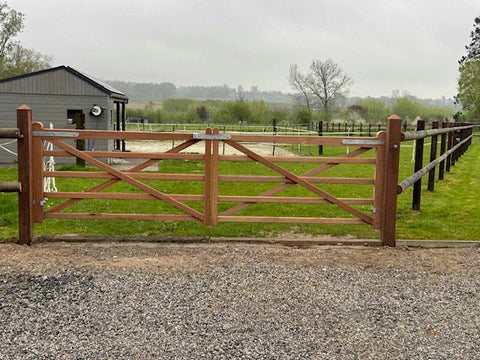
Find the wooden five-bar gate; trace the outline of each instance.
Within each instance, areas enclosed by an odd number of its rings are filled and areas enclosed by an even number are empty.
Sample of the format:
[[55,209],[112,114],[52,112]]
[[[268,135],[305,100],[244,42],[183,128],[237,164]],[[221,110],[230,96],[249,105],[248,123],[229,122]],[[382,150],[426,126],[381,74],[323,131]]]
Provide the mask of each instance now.
[[[41,123],[32,123],[32,110],[24,105],[17,110],[17,129],[10,129],[12,137],[18,137],[19,205],[19,243],[30,244],[33,234],[33,223],[51,219],[146,220],[173,221],[199,221],[210,227],[222,222],[311,223],[318,224],[364,224],[380,230],[382,244],[395,247],[395,232],[400,142],[402,141],[401,119],[394,115],[388,118],[386,131],[380,132],[374,137],[329,137],[232,134],[220,134],[218,129],[208,129],[203,133],[173,133],[48,129],[44,129]],[[158,213],[152,214],[95,212],[81,213],[64,210],[85,199],[160,200],[176,208],[173,214]],[[257,203],[328,204],[343,209],[346,217],[252,216],[244,215],[241,211]],[[83,151],[76,148],[73,142],[87,139],[130,140],[167,140],[176,142],[175,146],[164,152]],[[244,143],[320,145],[350,147],[350,151],[340,156],[265,156],[254,151]],[[71,192],[44,192],[44,181],[46,177],[104,179],[101,183],[85,191]],[[178,174],[142,171],[162,161],[171,159],[204,161],[203,174]],[[219,173],[219,163],[223,161],[248,161],[260,163],[276,175],[225,175]],[[44,171],[44,156],[64,157],[69,156],[79,158],[97,169],[97,171]],[[203,194],[171,194],[154,187],[148,180],[195,181],[203,182]],[[223,182],[243,183],[247,182],[274,184],[268,190],[247,196],[219,194],[219,184]],[[373,166],[373,177],[369,178],[319,176],[326,171],[341,164],[359,165],[366,164]],[[369,198],[338,197],[323,189],[322,184],[370,185],[373,190]],[[104,160],[113,158],[134,159],[140,162],[123,172]],[[316,164],[299,176],[282,164],[292,162]],[[109,192],[105,190],[120,182],[127,183],[135,188],[136,192]],[[281,196],[282,192],[294,186],[300,187],[307,190],[310,196]],[[242,155],[224,155],[219,153],[219,147],[222,142],[237,150]],[[204,153],[181,152],[200,142],[204,143]],[[47,198],[62,198],[62,202],[48,208],[44,206]],[[44,140],[54,144],[54,150],[44,150]],[[190,206],[190,202],[203,202],[203,212],[199,206]],[[369,157],[362,155],[369,151],[373,154]],[[219,203],[225,204],[219,212]]]

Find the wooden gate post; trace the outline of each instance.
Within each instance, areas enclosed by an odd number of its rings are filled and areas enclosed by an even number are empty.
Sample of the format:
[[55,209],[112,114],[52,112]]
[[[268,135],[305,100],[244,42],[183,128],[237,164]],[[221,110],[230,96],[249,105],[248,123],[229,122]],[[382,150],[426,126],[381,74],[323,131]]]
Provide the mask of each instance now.
[[17,126],[22,137],[17,140],[18,158],[18,180],[22,186],[18,196],[19,231],[19,236],[18,243],[24,245],[30,245],[33,235],[33,218],[32,205],[33,201],[32,180],[32,168],[31,164],[32,152],[32,109],[26,105],[22,105],[17,110]]
[[399,161],[401,134],[401,123],[402,119],[396,115],[392,115],[387,119],[386,130],[386,136],[384,149],[385,153],[384,157],[385,163],[384,169],[383,196],[382,216],[381,239],[383,245],[393,247],[396,245],[395,236],[397,201],[398,176],[399,170]]

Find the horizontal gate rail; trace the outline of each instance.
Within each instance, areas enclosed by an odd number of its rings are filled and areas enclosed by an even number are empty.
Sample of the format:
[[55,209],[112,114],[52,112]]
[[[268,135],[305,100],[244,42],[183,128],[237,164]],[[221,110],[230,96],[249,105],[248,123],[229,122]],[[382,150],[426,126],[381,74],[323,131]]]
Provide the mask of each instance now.
[[[44,195],[48,198],[58,198],[81,199],[107,199],[130,200],[154,200],[158,198],[150,194],[134,193],[121,193],[113,192],[109,193],[105,192],[45,192]],[[169,194],[170,198],[180,201],[204,201],[204,195],[186,194]]]
[[[96,159],[101,158],[110,158],[133,159],[141,159],[164,160],[204,160],[204,156],[199,154],[188,154],[166,153],[135,153],[125,152],[103,151],[82,151],[82,153]],[[44,156],[68,157],[72,156],[71,152],[58,150],[51,150],[49,151],[44,151]],[[56,140],[50,139],[49,141],[52,142]]]
[[[265,176],[243,175],[219,175],[219,181],[232,182],[256,182],[279,183],[286,183],[297,184],[297,182],[285,176]],[[370,178],[358,178],[318,177],[314,177],[298,176],[299,179],[309,182],[319,184],[347,184],[370,185],[374,185],[374,180]]]
[[364,220],[356,218],[327,218],[305,217],[275,217],[257,216],[253,217],[243,216],[221,216],[221,215],[217,217],[219,222],[230,222],[245,223],[249,222],[268,223],[290,223],[313,224],[338,224],[361,225],[365,225],[366,223]]
[[[152,173],[142,173],[124,172],[135,179],[150,180],[172,180],[195,181],[204,181],[206,176],[198,174],[172,174],[164,173],[160,174]],[[279,183],[296,183],[291,180],[283,176],[241,175],[218,175],[219,181],[230,182],[256,182]],[[370,178],[356,178],[334,177],[310,177],[300,176],[301,179],[314,183],[321,184],[347,184],[370,185],[374,185],[374,180]],[[78,178],[103,178],[116,179],[111,174],[104,172],[60,171],[44,171],[44,177],[48,177],[69,178],[73,177]]]
[[139,220],[143,221],[147,220],[164,221],[198,221],[197,217],[185,215],[165,214],[137,214],[103,213],[46,213],[44,218],[57,219],[77,219],[90,220],[88,219],[97,220]]
[[[271,161],[289,163],[295,162],[296,163],[318,163],[341,164],[375,164],[376,162],[375,158],[357,158],[335,157],[315,157],[311,156],[307,157],[294,157],[272,156],[263,156],[264,159]],[[247,156],[237,155],[219,155],[219,161],[243,161],[256,162]]]
[[[109,139],[132,140],[195,140],[195,133],[149,132],[125,131],[89,130],[78,130],[51,129],[47,130],[34,131],[36,136],[46,140],[75,137],[78,139]],[[309,136],[257,135],[233,134],[230,140],[237,142],[257,142],[260,137],[263,143],[278,144],[326,145],[335,146],[342,146],[349,145],[342,143],[346,137],[338,137],[332,136],[327,137]],[[365,145],[369,147],[380,147],[384,145],[375,137],[349,137],[347,141],[355,141],[366,142]],[[375,141],[375,143],[369,145],[368,141]]]
[[[125,171],[124,173],[130,176],[135,179],[150,180],[173,180],[196,181],[204,181],[204,174],[184,174],[162,173],[149,173],[139,172]],[[116,179],[116,177],[106,172],[80,171],[44,171],[44,177],[71,178],[79,178]]]
[[[327,137],[311,136],[286,136],[278,135],[280,136],[270,135],[245,135],[232,135],[231,138],[230,142],[240,142],[244,143],[253,142],[258,142],[260,137],[262,143],[279,144],[290,144],[313,145],[342,146],[349,145],[343,143],[346,137],[336,137],[332,136]],[[370,140],[378,140],[377,138],[359,137],[349,137],[348,140],[356,140],[364,142],[368,142]],[[365,144],[368,148],[382,147],[384,143],[376,142],[373,144]]]

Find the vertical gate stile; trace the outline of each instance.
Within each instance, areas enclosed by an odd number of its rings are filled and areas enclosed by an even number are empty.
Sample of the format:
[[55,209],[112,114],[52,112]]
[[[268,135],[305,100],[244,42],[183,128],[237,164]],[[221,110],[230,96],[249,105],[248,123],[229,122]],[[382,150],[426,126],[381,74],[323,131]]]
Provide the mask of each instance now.
[[[43,222],[43,203],[44,195],[43,197],[44,187],[44,167],[43,152],[44,150],[43,145],[43,141],[41,137],[36,136],[32,138],[32,174],[33,208],[33,221],[39,223]],[[43,125],[39,122],[35,122],[32,126],[33,131],[39,131],[43,129]]]
[[[384,197],[383,193],[384,189],[385,158],[385,147],[384,146],[376,148],[375,153],[376,161],[374,175],[374,189],[373,220],[373,229],[380,229],[383,215],[382,208],[382,202]],[[380,132],[377,137],[380,140],[385,142],[386,136],[386,132]]]
[[383,245],[395,247],[396,243],[395,236],[396,218],[397,198],[399,163],[400,144],[401,138],[401,118],[395,115],[391,115],[387,120],[387,126],[385,148],[384,189],[383,195],[384,197],[382,211],[382,219],[381,240]]
[[21,185],[21,190],[18,195],[19,232],[19,244],[30,245],[33,236],[32,191],[32,168],[30,164],[32,153],[31,143],[32,141],[32,110],[26,105],[22,105],[17,110],[17,126],[22,137],[17,140],[18,156],[18,180]]
[[[213,140],[213,151],[211,175],[211,184],[212,182],[211,191],[211,225],[216,227],[218,219],[218,178],[219,156],[219,140]],[[219,134],[218,128],[214,128],[213,132],[214,136]]]
[[[210,226],[211,202],[211,162],[212,140],[207,139],[205,140],[204,175],[204,226]],[[206,135],[211,135],[212,133],[211,128],[206,128]]]

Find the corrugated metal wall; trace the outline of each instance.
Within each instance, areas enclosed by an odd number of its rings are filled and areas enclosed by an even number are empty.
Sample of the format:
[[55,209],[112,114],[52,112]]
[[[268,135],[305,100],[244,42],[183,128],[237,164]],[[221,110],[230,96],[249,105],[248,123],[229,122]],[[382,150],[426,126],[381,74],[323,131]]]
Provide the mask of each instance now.
[[[33,120],[43,123],[44,127],[48,127],[51,122],[55,128],[67,128],[74,129],[75,125],[67,125],[67,109],[82,110],[85,115],[86,121],[86,128],[96,130],[106,130],[111,129],[111,113],[108,98],[106,94],[99,96],[72,96],[50,95],[10,94],[0,93],[0,127],[16,127],[16,109],[23,104],[25,104],[32,108]],[[15,157],[0,148],[0,163],[10,163],[16,161]],[[90,148],[94,148],[97,150],[105,150],[113,146],[105,141],[98,140],[94,143],[90,143]],[[89,111],[94,104],[106,109],[100,117],[93,117],[89,115]],[[16,151],[16,144],[11,144],[7,148]],[[7,142],[7,139],[0,139],[0,144]]]
[[[74,128],[74,125],[67,125],[67,110],[82,110],[86,118],[86,128],[97,130],[112,130],[112,114],[115,109],[113,101],[106,93],[79,77],[69,72],[63,66],[55,70],[43,72],[31,76],[23,77],[0,83],[0,127],[16,127],[16,109],[24,103],[32,108],[33,120],[41,122],[47,128],[51,122],[55,128]],[[98,140],[87,143],[87,147],[99,150],[113,150],[113,142]],[[0,163],[9,163],[16,162],[17,158],[0,148]],[[94,104],[104,108],[103,114],[99,117],[90,116],[89,111]],[[6,147],[16,153],[16,143]],[[0,145],[9,141],[0,138]]]

